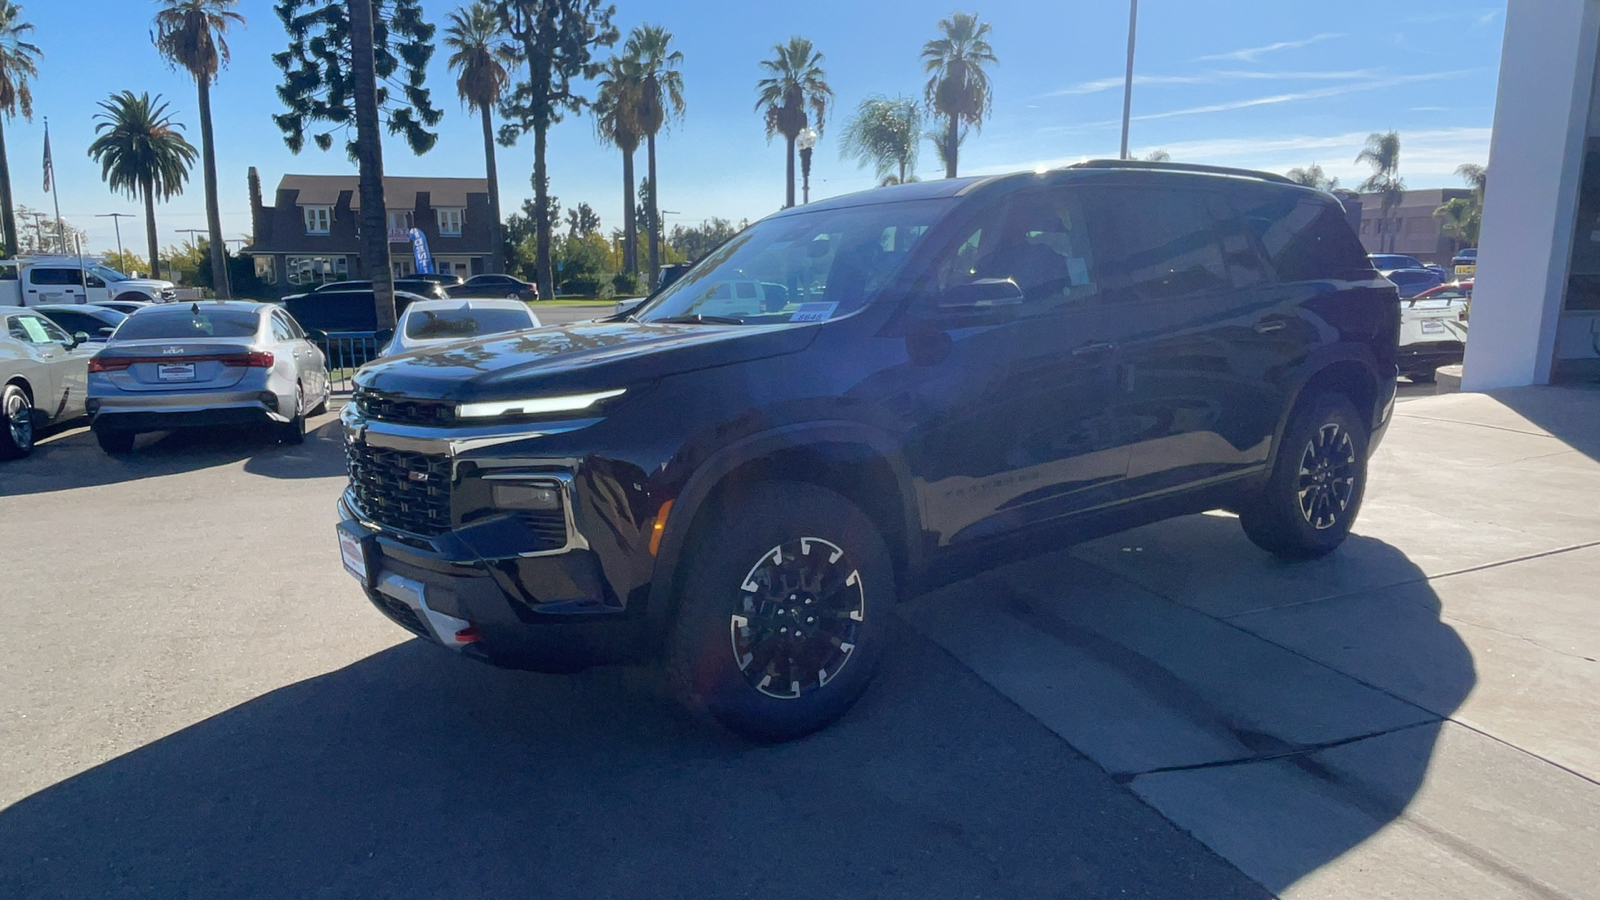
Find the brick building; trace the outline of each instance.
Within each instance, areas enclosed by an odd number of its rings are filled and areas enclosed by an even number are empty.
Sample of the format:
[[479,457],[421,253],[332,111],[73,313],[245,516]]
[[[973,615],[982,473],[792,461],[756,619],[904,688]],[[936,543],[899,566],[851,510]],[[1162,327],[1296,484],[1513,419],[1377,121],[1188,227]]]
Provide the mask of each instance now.
[[[257,169],[248,170],[254,242],[243,251],[254,258],[257,276],[265,283],[288,293],[328,281],[367,278],[362,266],[359,221],[360,202],[357,176],[283,175],[271,206],[264,203]],[[494,255],[492,221],[485,178],[413,177],[384,177],[384,187],[394,276],[399,277],[416,272],[409,230],[414,227],[425,234],[437,272],[468,276],[489,271]]]

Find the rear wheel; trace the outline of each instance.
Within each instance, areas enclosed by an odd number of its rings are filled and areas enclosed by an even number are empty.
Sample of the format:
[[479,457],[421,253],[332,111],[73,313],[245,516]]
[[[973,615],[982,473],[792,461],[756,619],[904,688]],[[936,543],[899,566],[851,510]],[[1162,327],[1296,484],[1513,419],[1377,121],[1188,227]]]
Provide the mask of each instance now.
[[1263,549],[1285,559],[1313,559],[1330,553],[1345,540],[1356,518],[1363,497],[1367,471],[1368,430],[1353,404],[1342,395],[1329,393],[1312,398],[1294,413],[1276,454],[1273,469],[1261,493],[1240,510],[1240,521],[1248,537]]
[[303,443],[305,439],[306,425],[306,418],[304,410],[305,399],[303,386],[297,383],[293,416],[288,422],[281,424],[280,439],[283,443],[294,445]]
[[20,458],[28,455],[33,451],[35,438],[34,423],[34,411],[31,400],[21,387],[11,383],[0,390],[0,458]]
[[1411,382],[1415,384],[1423,384],[1434,383],[1436,380],[1436,372],[1432,368],[1428,369],[1409,373],[1408,377]]
[[830,491],[800,483],[775,483],[757,487],[723,503],[685,551],[687,568],[680,587],[678,616],[669,644],[668,665],[676,686],[690,707],[706,711],[727,729],[752,740],[781,741],[797,738],[829,725],[845,713],[871,682],[884,648],[895,595],[893,570],[886,545],[873,523],[849,501]]
[[95,428],[94,433],[97,442],[101,449],[108,454],[117,455],[129,453],[133,448],[136,437],[135,432],[106,428]]

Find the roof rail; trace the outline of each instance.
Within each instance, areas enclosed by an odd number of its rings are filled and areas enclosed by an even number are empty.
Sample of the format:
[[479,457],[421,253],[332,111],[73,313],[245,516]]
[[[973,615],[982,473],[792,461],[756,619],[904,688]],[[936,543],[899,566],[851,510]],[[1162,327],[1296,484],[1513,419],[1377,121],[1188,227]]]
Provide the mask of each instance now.
[[1174,171],[1224,175],[1249,178],[1283,184],[1298,184],[1287,177],[1273,173],[1244,169],[1199,164],[1111,159],[1098,159],[1085,161],[1066,167],[1074,169],[1140,169]]

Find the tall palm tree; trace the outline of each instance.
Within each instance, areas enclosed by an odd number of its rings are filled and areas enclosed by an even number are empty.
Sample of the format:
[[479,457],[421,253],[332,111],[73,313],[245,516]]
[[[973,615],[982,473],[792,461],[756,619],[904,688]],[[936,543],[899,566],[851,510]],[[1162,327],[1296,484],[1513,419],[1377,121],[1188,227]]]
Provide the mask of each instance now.
[[183,125],[173,122],[161,97],[122,91],[99,103],[102,112],[95,115],[97,137],[90,146],[89,155],[102,166],[102,177],[111,189],[123,192],[136,199],[142,197],[146,208],[146,228],[152,277],[159,277],[159,251],[154,206],[156,199],[166,200],[181,193],[197,152],[179,132]]
[[[1374,173],[1358,185],[1359,191],[1380,193],[1383,218],[1388,223],[1392,211],[1404,200],[1405,182],[1398,176],[1401,145],[1400,137],[1395,131],[1384,133],[1374,133],[1368,136],[1365,148],[1357,155],[1355,162],[1370,164]],[[1387,228],[1383,244],[1385,250],[1393,251],[1395,243],[1393,228]]]
[[[778,133],[784,136],[787,146],[786,207],[795,206],[795,145],[798,134],[811,124],[820,136],[833,94],[821,65],[823,58],[809,39],[795,35],[785,44],[773,45],[774,58],[759,63],[769,76],[759,81],[756,109],[764,112],[768,140]],[[808,122],[808,107],[815,123]]]
[[921,133],[921,110],[916,101],[902,97],[891,99],[875,95],[862,101],[847,128],[841,147],[841,158],[854,158],[860,166],[873,165],[880,184],[903,184],[914,179]]
[[1455,170],[1455,174],[1462,178],[1473,190],[1481,204],[1486,189],[1487,179],[1487,168],[1483,165],[1467,163],[1460,166]]
[[661,229],[660,225],[656,155],[656,137],[671,121],[681,118],[685,112],[682,74],[678,69],[684,58],[682,53],[671,49],[672,34],[660,26],[645,24],[634,29],[624,46],[624,53],[636,64],[641,78],[638,117],[638,122],[647,144],[647,176],[651,186],[646,205],[646,225],[649,229],[650,284],[654,285],[659,278]]
[[[33,30],[33,25],[21,20],[21,6],[8,0],[0,0],[0,112],[7,118],[13,118],[20,111],[24,118],[31,121],[32,107],[30,80],[37,77],[37,61],[41,53],[39,48],[23,39]],[[0,119],[0,229],[0,247],[8,258],[16,256],[20,244],[17,233],[8,159],[6,153],[3,124]]]
[[603,142],[616,146],[623,155],[624,204],[623,271],[632,274],[638,273],[637,246],[637,219],[634,194],[634,155],[642,138],[639,120],[641,79],[638,66],[629,57],[612,57],[606,64],[599,82],[594,107],[597,134]]
[[992,110],[992,87],[984,67],[999,63],[988,40],[992,27],[972,15],[958,12],[937,24],[944,37],[925,43],[921,55],[929,79],[925,86],[925,97],[930,111],[945,118],[945,137],[942,146],[946,162],[946,177],[956,178],[961,139],[966,125],[978,131]]
[[478,0],[464,9],[450,13],[443,43],[453,51],[447,63],[456,74],[458,95],[467,108],[480,114],[483,137],[490,212],[492,218],[490,272],[504,272],[504,252],[493,121],[493,109],[508,89],[511,78],[507,65],[516,63],[516,49],[502,33],[498,14],[490,4]]
[[1298,167],[1290,169],[1286,174],[1287,178],[1298,184],[1325,191],[1333,191],[1339,187],[1339,178],[1327,176],[1320,165],[1313,163],[1309,166],[1302,168]]
[[210,89],[220,70],[229,63],[230,53],[224,36],[233,24],[245,25],[245,18],[233,10],[238,0],[160,0],[164,4],[155,17],[152,39],[159,52],[173,68],[185,70],[196,82],[198,87],[203,178],[209,237],[208,244],[214,290],[220,298],[232,297],[226,261],[226,245],[223,239],[220,219]]

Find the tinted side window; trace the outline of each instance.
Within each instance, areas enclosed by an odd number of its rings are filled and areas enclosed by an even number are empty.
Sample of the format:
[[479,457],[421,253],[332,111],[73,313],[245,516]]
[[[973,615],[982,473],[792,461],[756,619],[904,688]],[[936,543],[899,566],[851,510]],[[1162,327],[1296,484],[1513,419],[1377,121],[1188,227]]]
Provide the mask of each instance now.
[[34,267],[29,273],[29,282],[36,285],[69,285],[78,286],[82,284],[82,274],[78,269]]
[[1084,191],[1090,234],[1096,249],[1100,290],[1111,299],[1132,301],[1173,298],[1228,288],[1231,282],[1206,194],[1191,191],[1136,188],[1091,188]]
[[92,335],[98,334],[100,328],[106,327],[104,323],[98,321],[87,315],[74,312],[57,312],[52,315],[58,325],[70,332],[83,332]]
[[271,329],[274,340],[280,342],[286,342],[294,339],[293,333],[281,314],[273,314],[270,318]]
[[1217,226],[1226,264],[1233,286],[1237,288],[1251,287],[1270,281],[1271,277],[1258,249],[1256,240],[1249,228],[1230,203],[1222,195],[1210,195],[1210,207]]
[[961,231],[935,267],[936,288],[941,291],[980,279],[1012,279],[1024,295],[1023,315],[1037,314],[1094,296],[1097,288],[1093,278],[1094,262],[1087,229],[1075,193],[1058,189],[1018,194],[983,212]]
[[1273,267],[1284,282],[1348,277],[1370,271],[1372,267],[1360,242],[1348,225],[1343,211],[1335,203],[1284,191],[1262,193],[1242,200],[1242,213],[1248,226],[1256,234]]

